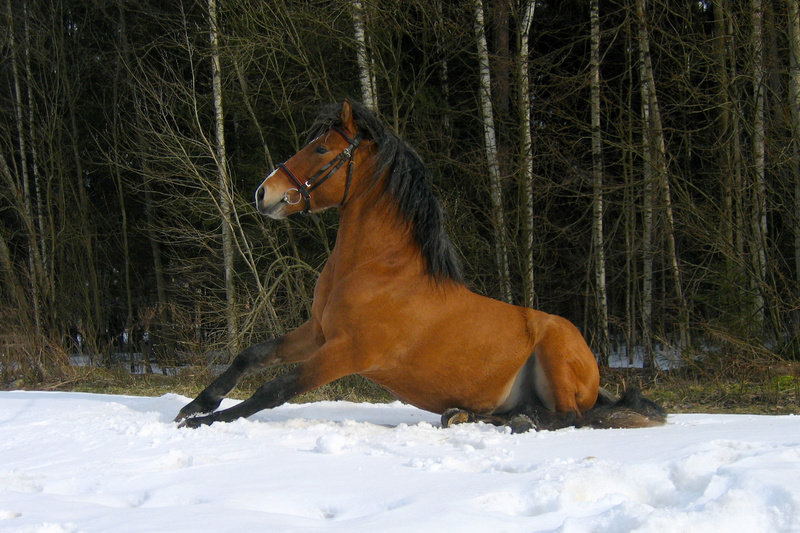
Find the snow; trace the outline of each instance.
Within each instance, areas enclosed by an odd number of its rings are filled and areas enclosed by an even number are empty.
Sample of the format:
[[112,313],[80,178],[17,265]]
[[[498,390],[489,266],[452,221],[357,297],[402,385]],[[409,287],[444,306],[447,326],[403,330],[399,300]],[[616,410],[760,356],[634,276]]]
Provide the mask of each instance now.
[[170,394],[158,398],[16,391],[0,393],[0,532],[19,532],[378,531],[432,531],[685,532],[800,532],[800,416],[773,416],[687,414],[670,416],[666,426],[646,429],[612,430],[573,429],[513,435],[505,429],[475,423],[442,430],[435,415],[401,404],[359,404],[339,402],[287,405],[239,421],[192,430],[178,429],[171,419],[189,399]]

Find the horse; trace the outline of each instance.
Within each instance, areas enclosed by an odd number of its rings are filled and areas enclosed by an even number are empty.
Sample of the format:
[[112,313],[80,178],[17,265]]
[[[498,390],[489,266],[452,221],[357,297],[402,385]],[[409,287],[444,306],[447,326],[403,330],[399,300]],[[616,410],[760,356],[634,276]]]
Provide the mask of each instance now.
[[[183,427],[193,428],[218,422],[229,422],[284,403],[296,396],[348,375],[359,374],[387,389],[402,402],[442,415],[442,426],[479,421],[511,427],[512,432],[579,426],[606,427],[642,427],[664,423],[665,411],[633,390],[619,399],[599,387],[599,370],[596,359],[577,327],[562,317],[492,299],[472,292],[464,282],[459,257],[443,226],[443,211],[429,184],[429,172],[417,152],[386,125],[375,113],[353,101],[324,107],[311,128],[310,140],[299,152],[273,170],[255,190],[256,209],[270,219],[282,219],[296,213],[316,213],[336,206],[339,211],[339,227],[334,247],[317,280],[309,320],[287,334],[251,346],[237,355],[229,366],[174,418]],[[289,371],[262,385],[251,397],[228,409],[217,410],[221,401],[246,373],[279,364],[293,365]]]

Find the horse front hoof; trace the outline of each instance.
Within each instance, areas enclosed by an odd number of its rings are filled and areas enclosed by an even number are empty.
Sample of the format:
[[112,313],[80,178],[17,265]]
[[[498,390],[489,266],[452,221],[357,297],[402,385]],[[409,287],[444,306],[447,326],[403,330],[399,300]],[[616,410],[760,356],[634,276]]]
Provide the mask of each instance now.
[[174,420],[174,422],[181,422],[194,416],[214,412],[216,408],[220,405],[221,400],[214,401],[208,399],[202,394],[196,398],[182,408]]
[[199,416],[197,417],[189,417],[182,420],[178,426],[178,428],[185,428],[196,429],[204,425],[211,425],[215,420],[210,416]]
[[185,421],[193,414],[185,407],[180,410],[176,417],[173,420],[173,422],[180,423],[179,427],[184,427]]
[[473,412],[458,408],[450,408],[443,412],[441,419],[441,424],[443,428],[446,428],[456,424],[470,423],[475,421],[475,416]]

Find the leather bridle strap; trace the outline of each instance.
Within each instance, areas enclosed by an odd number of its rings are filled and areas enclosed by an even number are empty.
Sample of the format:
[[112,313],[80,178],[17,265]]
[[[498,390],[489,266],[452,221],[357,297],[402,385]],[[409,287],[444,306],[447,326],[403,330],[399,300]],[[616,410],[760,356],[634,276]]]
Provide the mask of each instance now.
[[[311,192],[320,186],[338,171],[345,162],[349,162],[344,194],[340,205],[344,205],[349,191],[354,166],[353,153],[360,143],[361,139],[358,135],[352,139],[339,128],[333,127],[332,130],[338,132],[350,145],[322,167],[311,177],[304,182],[299,179],[283,162],[277,166],[286,174],[295,186],[295,190],[299,193],[304,201],[304,209],[303,214],[308,214],[310,210]],[[289,190],[284,195],[284,201],[292,206],[300,201],[291,202],[288,196]]]
[[[296,186],[295,190],[300,193],[305,201],[305,209],[304,214],[307,214],[310,209],[310,194],[308,190],[304,185],[284,163],[279,163],[278,167],[285,172],[290,179]],[[288,199],[288,190],[284,195],[283,201],[291,205],[292,205],[298,202],[290,202]]]

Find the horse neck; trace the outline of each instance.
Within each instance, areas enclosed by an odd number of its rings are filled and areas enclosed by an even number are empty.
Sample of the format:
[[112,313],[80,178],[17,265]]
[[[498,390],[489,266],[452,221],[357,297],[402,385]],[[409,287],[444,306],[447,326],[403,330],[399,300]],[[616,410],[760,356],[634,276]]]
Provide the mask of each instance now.
[[337,267],[345,271],[366,263],[386,262],[395,265],[407,265],[415,270],[422,269],[422,259],[418,246],[414,240],[410,224],[404,220],[390,194],[381,192],[382,188],[380,183],[376,186],[367,188],[352,196],[346,206],[340,208],[339,228],[333,253]]

